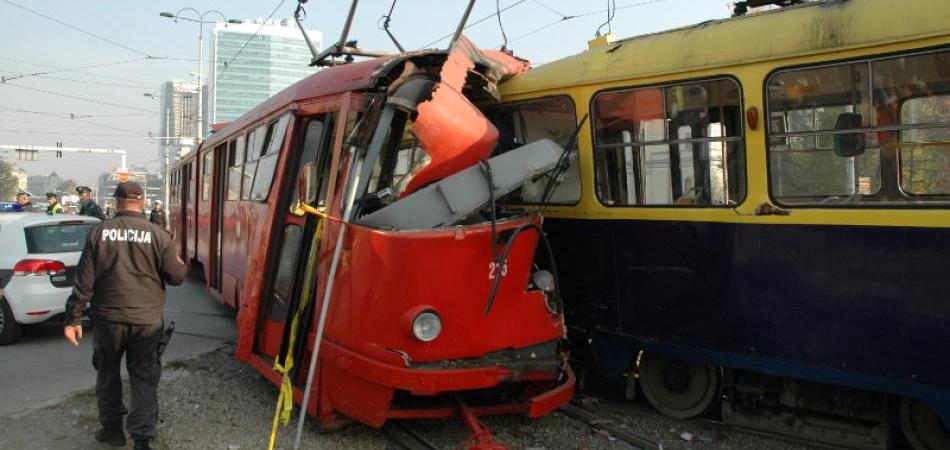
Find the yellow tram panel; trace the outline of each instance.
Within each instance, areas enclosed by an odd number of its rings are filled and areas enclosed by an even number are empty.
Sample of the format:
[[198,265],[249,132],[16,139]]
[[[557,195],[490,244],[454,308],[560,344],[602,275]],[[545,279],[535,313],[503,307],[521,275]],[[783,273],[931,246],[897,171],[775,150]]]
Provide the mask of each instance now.
[[715,78],[732,78],[740,84],[742,111],[757,108],[758,122],[754,130],[743,117],[743,140],[745,148],[746,196],[736,207],[605,206],[596,198],[591,120],[587,121],[578,135],[581,184],[581,200],[574,206],[552,205],[547,210],[552,217],[595,219],[626,219],[775,224],[825,224],[932,227],[950,227],[950,210],[930,204],[928,209],[909,207],[840,208],[799,206],[787,208],[789,215],[755,215],[761,204],[775,205],[770,197],[766,147],[767,108],[763,97],[766,78],[776,69],[849,60],[921,49],[935,49],[950,45],[950,2],[943,0],[894,1],[889,0],[829,1],[698,24],[693,26],[606,43],[599,43],[590,50],[538,67],[503,84],[501,90],[505,101],[518,101],[550,96],[569,96],[575,104],[578,119],[589,113],[592,100],[597,93],[605,90],[638,88]]

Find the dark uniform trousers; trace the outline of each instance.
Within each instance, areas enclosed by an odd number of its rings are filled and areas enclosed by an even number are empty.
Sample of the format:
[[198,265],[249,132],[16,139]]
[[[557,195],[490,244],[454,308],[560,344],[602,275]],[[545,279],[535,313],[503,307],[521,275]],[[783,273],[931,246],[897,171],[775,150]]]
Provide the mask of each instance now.
[[158,345],[163,333],[163,325],[137,325],[94,320],[93,325],[93,364],[97,370],[96,394],[100,421],[104,428],[121,429],[123,417],[127,412],[123,402],[122,382],[120,376],[121,358],[125,355],[131,390],[131,407],[126,424],[126,428],[132,437],[151,438],[157,436],[158,407],[157,390],[161,373],[161,365],[158,353]]

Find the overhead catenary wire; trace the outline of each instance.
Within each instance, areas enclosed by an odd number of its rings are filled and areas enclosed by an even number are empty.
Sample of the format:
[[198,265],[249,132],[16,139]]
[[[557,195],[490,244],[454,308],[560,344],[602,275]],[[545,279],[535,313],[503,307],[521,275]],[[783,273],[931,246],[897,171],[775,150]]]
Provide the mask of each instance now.
[[[131,79],[97,73],[87,72],[83,69],[75,68],[67,68],[19,59],[0,56],[0,60],[15,62],[40,67],[44,67],[54,69],[57,71],[70,72],[85,75],[103,78],[112,79],[133,83],[149,83],[140,79]],[[102,63],[100,67],[104,67],[108,65],[116,65],[129,63],[139,61],[144,61],[148,58],[139,58],[131,60],[115,61],[111,63]],[[55,73],[52,71],[47,71],[44,73]],[[154,85],[160,84],[160,82],[155,82]],[[20,73],[27,73],[25,72],[17,72]]]
[[665,2],[671,0],[646,0],[638,2],[614,7],[615,8],[601,9],[573,15],[563,16],[562,18],[532,30],[509,40],[509,44],[535,34],[554,26],[570,20],[577,19],[603,13],[608,12],[612,9],[614,11],[627,9],[650,4]]
[[507,50],[508,40],[502,21],[501,14],[500,4],[500,0],[496,0],[496,16],[498,20],[499,27],[504,41],[501,47],[500,47],[502,51]]
[[156,114],[160,112],[141,108],[100,100],[53,91],[7,82],[0,84],[0,86],[9,86],[63,97],[83,101],[119,108]]
[[[91,84],[105,86],[136,89],[151,89],[155,87],[153,86],[142,84],[134,84],[116,83],[105,81],[89,80],[74,78],[69,78],[50,76],[44,74],[42,77],[43,80],[60,81],[65,82],[85,84]],[[16,80],[20,78],[16,76],[22,73],[17,72],[0,70],[1,73],[15,74],[8,77],[6,76],[0,76],[0,80],[7,81],[11,81],[16,78]]]
[[605,25],[608,30],[607,32],[608,34],[612,33],[612,22],[616,13],[616,0],[607,0],[607,18],[605,22],[597,28],[595,32],[595,36],[598,37],[601,35],[601,30]]
[[139,50],[105,37],[45,14],[9,0],[0,0],[1,1],[15,7],[54,22],[71,29],[124,49],[135,53],[145,57],[152,58],[153,56],[146,52]]
[[54,112],[29,110],[4,106],[0,105],[0,110],[29,114],[43,115],[53,117],[61,117],[73,119],[80,118],[88,118],[93,117],[97,118],[116,117],[121,117],[123,118],[136,116],[141,117],[151,117],[154,115],[150,113],[134,113],[112,114],[90,114],[71,112]]
[[[34,126],[49,127],[48,131],[55,133],[66,131],[72,132],[93,133],[104,132],[106,131],[90,127],[88,123],[78,122],[69,124],[52,120],[40,120],[16,118],[3,117],[3,123],[8,126],[20,128],[26,128]],[[119,136],[121,132],[123,136],[133,138],[143,138],[147,133],[130,130],[123,128],[118,128],[114,129],[110,127],[115,133],[107,133],[105,134]]]
[[10,79],[36,76],[44,76],[56,73],[69,72],[78,72],[85,69],[106,67],[144,61],[145,61],[151,58],[135,58],[116,61],[87,65],[70,68],[60,68],[48,71],[26,72],[16,72],[11,76],[5,78]]
[[532,1],[540,6],[545,9],[563,18],[567,18],[570,16],[566,14],[565,14],[560,11],[553,8],[544,3],[539,0],[532,0]]
[[149,133],[122,127],[86,120],[85,118],[74,115],[70,116],[65,116],[50,114],[44,114],[43,116],[61,120],[57,122],[21,118],[24,116],[18,116],[13,112],[0,111],[0,114],[12,116],[12,118],[3,120],[6,122],[21,124],[53,125],[59,127],[73,127],[92,126],[105,129],[130,133],[136,136],[145,136]]
[[131,138],[135,138],[137,137],[129,134],[109,134],[87,133],[78,133],[62,132],[54,130],[15,129],[0,128],[0,132],[17,132],[34,134],[45,135],[57,135],[78,136],[101,137]]
[[[528,1],[529,0],[518,0],[513,3],[489,15],[483,17],[466,25],[463,29],[467,29],[491,19],[497,15],[512,8]],[[419,49],[429,48],[431,46],[451,37],[455,34],[454,31],[419,47]]]
[[391,22],[391,18],[393,13],[396,6],[397,0],[393,0],[393,2],[388,13],[384,15],[380,18],[380,22],[382,22],[381,28],[378,21],[377,27],[383,30],[389,37],[400,52],[405,52],[405,50],[392,33],[389,28]]

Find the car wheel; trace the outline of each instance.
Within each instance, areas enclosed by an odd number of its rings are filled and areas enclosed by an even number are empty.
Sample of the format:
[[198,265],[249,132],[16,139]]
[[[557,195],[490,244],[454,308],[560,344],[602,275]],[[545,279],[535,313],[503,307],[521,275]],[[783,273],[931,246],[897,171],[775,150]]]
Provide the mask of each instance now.
[[22,329],[21,325],[15,322],[12,311],[6,299],[4,298],[0,298],[0,345],[6,345],[15,342],[20,336]]

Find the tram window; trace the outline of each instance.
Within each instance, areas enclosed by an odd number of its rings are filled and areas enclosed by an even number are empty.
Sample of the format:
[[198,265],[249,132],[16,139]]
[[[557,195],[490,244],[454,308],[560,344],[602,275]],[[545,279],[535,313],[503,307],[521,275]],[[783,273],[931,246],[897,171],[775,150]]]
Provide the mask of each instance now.
[[243,165],[245,157],[245,139],[243,135],[229,143],[228,172],[228,185],[227,200],[239,200],[241,196],[241,191],[243,176]]
[[300,227],[291,224],[284,228],[283,237],[277,262],[277,269],[269,302],[268,315],[270,320],[279,322],[284,320],[288,311],[288,307],[291,296],[294,275],[296,271],[297,262],[302,239],[302,231]]
[[[307,124],[299,166],[302,170],[305,164],[312,163],[316,165],[320,187],[320,192],[324,193],[318,196],[315,204],[319,206],[325,206],[325,193],[326,188],[328,181],[327,173],[329,169],[326,165],[329,163],[332,152],[332,148],[328,149],[326,144],[329,137],[325,131],[324,116],[318,116],[310,119]],[[294,192],[293,199],[299,198],[299,185],[294,179]],[[332,127],[333,122],[331,118],[326,127]]]
[[214,153],[213,150],[209,150],[204,154],[202,168],[202,200],[205,201],[209,200],[210,196],[213,161],[213,157]]
[[290,114],[286,114],[276,121],[271,123],[267,135],[266,144],[261,146],[261,157],[257,165],[256,174],[254,178],[250,199],[260,201],[266,200],[269,191],[280,153],[280,150],[283,146],[285,134],[290,117]]
[[256,128],[247,135],[246,146],[246,158],[243,171],[242,192],[241,198],[244,200],[250,199],[251,190],[261,150],[268,129],[263,125]]
[[[388,189],[387,197],[396,198],[403,192],[411,179],[410,173],[414,173],[423,165],[429,161],[429,157],[410,130],[413,124],[413,120],[407,112],[400,110],[395,113],[379,157],[370,176],[367,186],[367,195],[384,192]],[[379,199],[375,202],[366,201],[363,212],[367,213],[376,208],[380,207],[388,199]]]
[[724,206],[737,204],[745,195],[744,149],[739,85],[731,79],[714,80],[602,93],[593,100],[593,125],[595,129],[595,185],[598,199],[607,206],[658,205],[697,206]]
[[[776,72],[768,81],[769,159],[771,191],[777,202],[784,205],[826,205],[845,206],[918,203],[924,201],[948,202],[950,194],[950,74],[945,69],[950,63],[950,52],[943,51]],[[859,147],[842,147],[853,137],[864,144]],[[842,133],[842,128],[860,130],[854,133]]]
[[[950,126],[941,128],[905,130],[901,132],[900,146],[901,187],[904,192],[914,195],[942,195],[950,194],[950,144]],[[950,94],[937,96],[912,98],[905,101],[901,107],[901,123],[950,123]]]
[[[577,125],[575,109],[572,101],[566,97],[552,97],[538,100],[505,104],[489,109],[486,114],[499,131],[499,141],[494,153],[500,154],[543,138],[549,138],[566,148]],[[551,194],[550,204],[575,204],[581,197],[579,168],[575,158],[564,174],[564,179]],[[542,201],[543,193],[550,177],[546,175],[538,179],[525,181],[521,188],[510,195],[511,202],[532,204]]]

